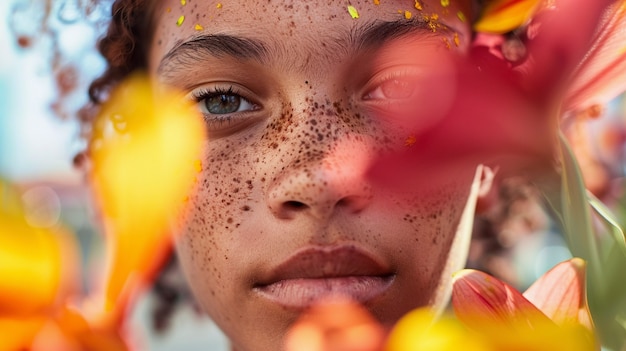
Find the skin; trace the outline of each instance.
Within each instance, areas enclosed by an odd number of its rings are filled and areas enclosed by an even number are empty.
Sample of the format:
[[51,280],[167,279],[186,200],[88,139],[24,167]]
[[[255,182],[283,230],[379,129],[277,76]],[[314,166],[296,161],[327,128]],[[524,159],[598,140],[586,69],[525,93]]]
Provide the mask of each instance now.
[[[470,34],[467,25],[458,20],[456,4],[444,9],[438,1],[422,1],[423,11],[415,10],[414,1],[351,1],[361,17],[351,19],[344,2],[330,1],[325,5],[302,1],[226,2],[218,9],[215,1],[188,1],[184,7],[179,1],[166,1],[155,9],[155,33],[149,54],[151,76],[190,95],[219,87],[224,95],[239,94],[248,100],[242,111],[218,116],[205,113],[209,135],[194,196],[189,201],[187,220],[177,231],[177,251],[193,291],[201,305],[231,339],[235,350],[281,350],[284,334],[304,308],[288,308],[259,293],[258,286],[275,268],[297,252],[311,248],[323,250],[338,247],[365,252],[388,269],[393,277],[387,290],[363,303],[387,327],[412,308],[429,305],[439,309],[446,303],[451,270],[461,267],[466,248],[456,243],[458,222],[464,209],[472,209],[475,201],[467,201],[476,167],[457,168],[452,176],[431,175],[440,181],[417,186],[410,193],[392,190],[368,177],[367,169],[380,156],[408,148],[412,134],[406,130],[427,129],[451,101],[422,97],[438,87],[426,84],[446,56],[462,54]],[[385,21],[408,21],[398,9],[410,10],[415,18],[434,13],[440,14],[434,33],[427,25],[400,35],[366,42],[375,44],[353,47],[348,33],[362,33],[364,24]],[[253,40],[263,46],[262,55],[234,56],[216,50],[190,49],[187,43],[205,34],[222,34]],[[407,108],[413,108],[417,97],[425,112],[419,125],[402,117]],[[410,74],[409,100],[394,72],[408,70]],[[197,107],[207,113],[205,101],[199,101]],[[183,24],[176,26],[178,16],[185,15]],[[195,23],[203,25],[203,30],[194,30]]]

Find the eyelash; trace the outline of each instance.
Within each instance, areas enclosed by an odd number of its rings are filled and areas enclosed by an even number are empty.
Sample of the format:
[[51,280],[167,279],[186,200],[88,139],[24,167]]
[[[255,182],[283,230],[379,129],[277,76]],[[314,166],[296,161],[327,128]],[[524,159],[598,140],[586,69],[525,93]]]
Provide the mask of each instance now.
[[202,103],[208,99],[214,98],[223,95],[235,96],[239,97],[241,101],[251,106],[251,110],[241,111],[237,111],[229,113],[217,114],[202,111],[203,116],[207,124],[209,124],[209,128],[213,127],[217,128],[221,126],[225,123],[230,123],[232,120],[237,118],[237,114],[253,111],[258,109],[258,105],[248,98],[235,87],[231,85],[226,88],[222,86],[216,86],[208,88],[201,88],[193,91],[189,94],[189,98],[193,103],[198,104]]

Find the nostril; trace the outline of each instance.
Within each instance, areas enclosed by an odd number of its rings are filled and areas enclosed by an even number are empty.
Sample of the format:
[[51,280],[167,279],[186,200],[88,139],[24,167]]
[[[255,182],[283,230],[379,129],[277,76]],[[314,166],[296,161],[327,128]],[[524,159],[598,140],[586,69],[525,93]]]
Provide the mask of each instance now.
[[285,209],[292,210],[300,210],[305,208],[308,207],[307,205],[301,202],[297,201],[286,201],[283,205]]

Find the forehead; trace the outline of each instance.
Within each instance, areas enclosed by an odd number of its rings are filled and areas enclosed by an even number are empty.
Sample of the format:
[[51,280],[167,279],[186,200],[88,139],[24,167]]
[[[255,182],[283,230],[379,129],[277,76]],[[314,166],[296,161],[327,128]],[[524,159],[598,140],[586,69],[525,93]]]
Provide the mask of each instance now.
[[155,35],[150,46],[150,68],[154,71],[169,51],[183,43],[203,34],[218,34],[252,39],[275,46],[276,51],[297,47],[302,50],[287,50],[294,54],[302,54],[301,60],[307,61],[307,56],[318,52],[340,50],[361,31],[375,23],[389,21],[408,21],[430,23],[433,34],[446,28],[462,37],[469,37],[469,26],[466,22],[469,18],[469,1],[459,0],[381,0],[377,2],[373,0],[359,0],[348,2],[334,0],[313,2],[296,0],[238,1],[174,0],[160,1],[153,13]]

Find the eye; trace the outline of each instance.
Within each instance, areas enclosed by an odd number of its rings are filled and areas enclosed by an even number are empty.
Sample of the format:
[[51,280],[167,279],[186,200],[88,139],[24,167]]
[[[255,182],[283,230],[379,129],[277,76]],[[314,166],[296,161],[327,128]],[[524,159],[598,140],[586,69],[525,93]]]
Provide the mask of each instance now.
[[401,79],[395,78],[384,82],[372,91],[366,95],[366,99],[406,99],[412,96],[415,89],[414,83],[406,79]]
[[381,79],[375,79],[373,88],[369,89],[363,97],[364,100],[404,100],[410,98],[414,95],[418,83],[418,79],[413,73],[401,72],[395,72]]
[[258,109],[258,106],[234,91],[232,86],[227,89],[217,87],[209,89],[200,89],[202,90],[192,92],[192,98],[196,101],[201,112],[206,116],[217,115],[225,115]]

